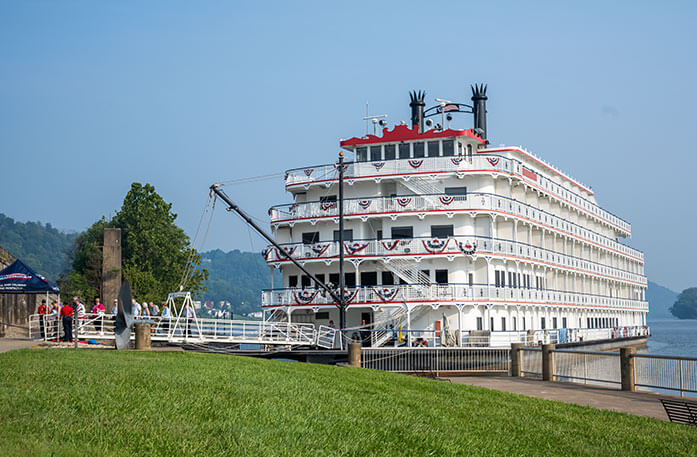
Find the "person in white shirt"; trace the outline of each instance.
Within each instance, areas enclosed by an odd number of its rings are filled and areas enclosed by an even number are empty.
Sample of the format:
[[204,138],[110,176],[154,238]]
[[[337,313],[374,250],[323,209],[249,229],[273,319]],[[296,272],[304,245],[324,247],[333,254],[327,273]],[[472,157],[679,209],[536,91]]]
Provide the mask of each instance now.
[[169,334],[170,327],[171,313],[169,308],[166,302],[163,306],[161,313],[161,317],[163,324],[163,328],[165,332]]
[[141,314],[141,306],[134,298],[132,301],[132,313],[134,318],[140,318]]

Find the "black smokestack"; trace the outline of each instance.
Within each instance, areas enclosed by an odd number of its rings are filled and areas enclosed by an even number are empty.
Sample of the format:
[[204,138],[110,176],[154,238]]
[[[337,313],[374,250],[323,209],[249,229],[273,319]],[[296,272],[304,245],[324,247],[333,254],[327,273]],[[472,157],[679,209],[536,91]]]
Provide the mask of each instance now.
[[474,118],[474,128],[482,139],[487,139],[486,105],[488,98],[486,95],[487,86],[483,84],[471,86]]
[[425,104],[424,100],[426,95],[425,91],[420,91],[418,92],[414,91],[410,93],[411,120],[412,128],[417,125],[419,133],[422,133],[424,130],[424,112]]

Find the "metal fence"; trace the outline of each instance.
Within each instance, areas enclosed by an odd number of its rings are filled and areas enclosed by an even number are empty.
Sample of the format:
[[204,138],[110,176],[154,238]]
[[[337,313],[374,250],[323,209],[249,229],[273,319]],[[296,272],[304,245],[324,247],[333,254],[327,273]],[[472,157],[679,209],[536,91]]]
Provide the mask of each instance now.
[[361,367],[387,371],[413,373],[464,373],[471,372],[494,373],[508,373],[510,368],[510,350],[493,348],[362,348]]
[[554,359],[554,369],[553,374],[558,381],[562,381],[577,382],[587,384],[614,386],[621,385],[620,361],[618,352],[583,351],[567,350],[555,350],[552,355]]
[[678,392],[682,395],[695,396],[697,392],[697,358],[662,356],[643,354],[634,354],[635,385],[643,390],[650,390],[667,391],[671,393]]
[[542,352],[540,348],[526,348],[528,347],[522,349],[521,358],[521,373],[523,376],[541,379],[542,377]]

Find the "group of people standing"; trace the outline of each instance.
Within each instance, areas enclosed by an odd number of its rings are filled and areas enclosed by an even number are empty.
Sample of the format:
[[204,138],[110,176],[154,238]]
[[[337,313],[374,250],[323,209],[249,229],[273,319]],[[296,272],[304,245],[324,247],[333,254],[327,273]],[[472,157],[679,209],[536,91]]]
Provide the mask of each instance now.
[[[78,331],[86,330],[88,324],[100,333],[104,330],[104,320],[114,321],[118,313],[118,299],[114,299],[111,312],[108,316],[105,305],[101,303],[100,298],[96,298],[89,314],[87,308],[78,297],[73,297],[72,302],[64,303],[54,300],[49,307],[44,299],[38,309],[41,338],[59,339],[59,327],[62,323],[63,334],[60,341],[73,342],[74,334],[74,319],[77,323]],[[139,303],[134,298],[131,305],[132,314],[135,319],[145,319],[158,318],[161,322],[160,329],[169,332],[172,313],[167,302],[163,302],[161,308],[152,301]],[[189,322],[194,316],[194,310],[187,304],[182,311],[182,317],[186,326],[186,332],[190,334]]]

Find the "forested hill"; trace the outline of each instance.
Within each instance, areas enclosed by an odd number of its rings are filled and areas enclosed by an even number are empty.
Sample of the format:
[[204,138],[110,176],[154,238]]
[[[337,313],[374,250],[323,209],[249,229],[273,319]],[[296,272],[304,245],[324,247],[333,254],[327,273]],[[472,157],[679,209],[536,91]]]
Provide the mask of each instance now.
[[70,256],[77,234],[67,234],[54,228],[49,224],[43,224],[39,222],[18,222],[0,212],[0,245],[33,269],[50,280],[55,281],[61,273],[68,269],[72,260]]
[[675,302],[679,294],[665,287],[648,280],[648,286],[646,296],[649,303],[649,319],[659,319],[676,318],[671,313],[669,309]]
[[[201,267],[208,269],[209,279],[204,283],[207,289],[203,296],[203,300],[210,300],[215,302],[223,300],[230,302],[232,310],[235,314],[255,312],[261,310],[261,289],[271,288],[270,273],[269,268],[260,253],[244,252],[237,250],[226,252],[219,250],[214,250],[201,253],[202,261]],[[276,283],[280,284],[280,276],[276,270]]]

